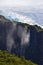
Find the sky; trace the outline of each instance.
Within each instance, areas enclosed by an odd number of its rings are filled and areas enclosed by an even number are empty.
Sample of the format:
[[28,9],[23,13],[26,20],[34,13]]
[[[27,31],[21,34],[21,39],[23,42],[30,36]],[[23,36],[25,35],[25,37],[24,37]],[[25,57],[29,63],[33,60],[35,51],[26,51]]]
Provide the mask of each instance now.
[[35,7],[39,8],[43,8],[43,0],[0,0],[0,7],[6,7],[4,6],[11,7],[23,7],[27,6],[28,8],[28,6],[33,7],[37,8]]
[[[13,8],[11,10],[15,10],[18,13],[17,11],[19,11],[20,14],[22,14],[19,16],[19,19],[21,17],[21,18],[25,18],[26,20],[25,21],[27,20],[27,21],[29,21],[30,24],[32,21],[33,23],[36,23],[40,25],[43,27],[43,0],[0,0],[0,9],[3,8],[4,11],[4,8]],[[35,14],[31,14],[31,13],[35,13]],[[31,13],[29,14],[30,11]],[[23,12],[23,13],[20,13]],[[24,17],[23,14],[24,14]],[[13,7],[14,7],[14,8]],[[8,9],[7,9],[8,10]],[[22,16],[22,17],[21,16]],[[26,17],[26,18],[25,17]],[[36,18],[35,18],[36,17]],[[30,19],[31,19],[31,20]],[[37,20],[36,20],[37,19]],[[30,21],[31,21],[31,22]],[[28,22],[27,23],[28,23]]]

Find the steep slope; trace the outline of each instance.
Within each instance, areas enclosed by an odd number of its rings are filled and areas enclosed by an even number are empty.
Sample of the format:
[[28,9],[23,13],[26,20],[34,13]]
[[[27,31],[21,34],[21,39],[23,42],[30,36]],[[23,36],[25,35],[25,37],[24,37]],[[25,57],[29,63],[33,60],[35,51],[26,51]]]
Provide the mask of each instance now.
[[0,49],[3,50],[8,50],[8,52],[13,53],[14,53],[20,57],[23,56],[27,59],[29,59],[35,62],[36,63],[40,64],[38,65],[43,65],[43,29],[40,27],[36,25],[32,26],[33,25],[29,25],[25,23],[26,24],[15,21],[11,21],[7,19],[3,16],[0,16]]
[[27,60],[23,57],[20,58],[13,54],[8,53],[7,51],[1,51],[0,49],[0,65],[10,65],[8,64],[13,65],[38,65],[29,60]]

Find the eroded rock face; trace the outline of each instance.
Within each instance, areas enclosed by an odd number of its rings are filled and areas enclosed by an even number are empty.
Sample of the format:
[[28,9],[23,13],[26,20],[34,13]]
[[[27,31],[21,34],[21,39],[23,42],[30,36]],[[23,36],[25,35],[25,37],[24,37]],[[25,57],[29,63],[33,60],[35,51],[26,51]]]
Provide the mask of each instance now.
[[[0,34],[1,32],[0,36],[0,43],[7,45],[4,47],[0,47],[0,49],[4,48],[7,49],[10,53],[14,53],[20,56],[24,55],[25,53],[25,49],[28,44],[29,46],[30,36],[30,29],[29,31],[28,27],[21,23],[22,24],[17,23],[16,25],[16,23],[12,24],[14,23],[7,21],[9,22],[6,22],[0,21],[0,32],[1,30]],[[4,42],[2,41],[1,40],[6,40]],[[1,39],[1,37],[2,37],[2,38]],[[6,47],[7,48],[5,48],[5,47]]]
[[[38,32],[35,28],[35,27],[25,25],[25,24],[20,23],[12,22],[4,18],[4,20],[1,16],[0,18],[0,49],[3,50],[7,50],[11,53],[14,53],[19,56],[25,56],[26,59],[29,59],[39,64],[39,65],[43,65],[43,31]],[[1,18],[2,18],[2,19],[1,20]],[[7,21],[7,22],[6,23],[6,21]]]

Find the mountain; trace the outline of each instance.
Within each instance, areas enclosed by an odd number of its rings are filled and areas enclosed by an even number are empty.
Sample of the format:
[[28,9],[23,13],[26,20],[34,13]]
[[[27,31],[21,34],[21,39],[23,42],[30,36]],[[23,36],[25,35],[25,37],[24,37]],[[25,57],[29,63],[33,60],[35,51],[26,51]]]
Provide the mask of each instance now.
[[30,25],[28,24],[15,21],[12,21],[8,19],[1,15],[0,16],[0,50],[8,50],[9,53],[15,54],[20,57],[24,56],[26,60],[27,59],[31,60],[39,65],[43,65],[43,30],[40,26],[34,25]]

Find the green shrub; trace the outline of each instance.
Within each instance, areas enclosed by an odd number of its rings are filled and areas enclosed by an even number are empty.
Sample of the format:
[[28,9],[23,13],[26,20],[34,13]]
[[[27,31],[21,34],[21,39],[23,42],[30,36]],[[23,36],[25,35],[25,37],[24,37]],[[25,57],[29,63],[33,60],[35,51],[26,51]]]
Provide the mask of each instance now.
[[20,58],[13,54],[11,54],[6,51],[1,51],[0,49],[0,65],[36,65],[38,64],[34,64],[31,60],[27,60],[23,57]]

